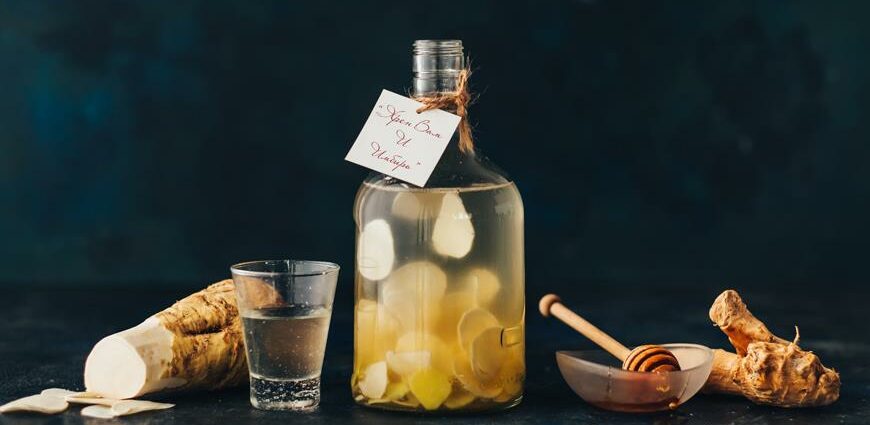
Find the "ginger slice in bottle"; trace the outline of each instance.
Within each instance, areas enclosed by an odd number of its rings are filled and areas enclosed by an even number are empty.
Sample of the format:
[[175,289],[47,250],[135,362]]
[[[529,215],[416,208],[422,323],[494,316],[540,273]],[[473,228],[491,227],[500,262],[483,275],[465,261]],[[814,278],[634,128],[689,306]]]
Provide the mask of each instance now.
[[463,258],[470,252],[475,236],[475,231],[471,221],[471,217],[466,210],[460,197],[454,193],[448,193],[443,196],[440,210],[433,227],[432,236],[433,246],[436,252],[442,255],[455,258]]
[[469,291],[456,291],[446,294],[441,303],[441,311],[440,318],[437,329],[437,334],[443,341],[449,345],[460,345],[457,331],[459,322],[463,315],[475,307],[474,295]]
[[420,401],[412,394],[414,393],[409,392],[404,399],[397,400],[393,401],[394,404],[402,406],[416,409],[421,405]]
[[499,382],[501,382],[504,388],[503,394],[513,397],[520,394],[525,376],[525,363],[523,357],[523,352],[520,347],[511,347],[508,351],[509,355],[502,366],[499,375]]
[[409,376],[421,369],[430,367],[432,354],[428,351],[414,351],[398,352],[388,351],[386,354],[386,362],[389,370],[401,376]]
[[475,375],[484,380],[489,380],[496,379],[501,368],[508,356],[507,350],[501,345],[502,327],[490,327],[482,332],[472,341],[469,356],[472,369]]
[[471,364],[465,356],[456,356],[453,363],[454,370],[453,374],[465,389],[476,396],[482,398],[490,399],[496,397],[502,392],[502,388],[497,381],[483,381],[472,372]]
[[407,383],[403,381],[396,382],[392,382],[388,384],[384,397],[390,401],[394,401],[402,399],[406,397],[410,390],[410,389]]
[[458,324],[457,329],[460,345],[466,353],[469,353],[470,347],[474,339],[478,337],[483,331],[490,328],[499,326],[498,320],[493,314],[486,310],[481,308],[475,308],[468,311],[463,315]]
[[450,395],[444,402],[444,406],[448,408],[453,410],[462,408],[468,405],[473,402],[476,398],[476,396],[463,388],[454,387]]
[[382,398],[366,400],[368,404],[377,404],[395,402],[404,398],[407,396],[410,390],[407,384],[403,381],[389,382]]
[[363,395],[369,399],[380,399],[385,393],[388,383],[387,365],[383,360],[372,364],[367,367],[362,378],[358,380],[358,388]]
[[441,406],[444,401],[448,398],[452,390],[452,386],[447,375],[441,371],[433,368],[428,368],[418,371],[412,376],[409,381],[410,390],[423,406],[427,410],[434,410]]
[[388,222],[382,219],[376,219],[365,224],[362,231],[359,236],[357,254],[357,268],[363,277],[370,280],[380,280],[388,276],[392,270],[395,259],[394,242],[391,228]]
[[498,278],[493,272],[485,268],[479,267],[473,269],[466,274],[461,282],[461,289],[472,293],[477,306],[483,307],[487,308],[491,306],[501,288],[501,284]]

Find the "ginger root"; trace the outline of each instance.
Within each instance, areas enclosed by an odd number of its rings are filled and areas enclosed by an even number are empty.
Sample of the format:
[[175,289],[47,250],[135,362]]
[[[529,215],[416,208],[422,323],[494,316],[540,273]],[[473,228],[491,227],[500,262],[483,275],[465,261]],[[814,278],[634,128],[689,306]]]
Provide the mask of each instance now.
[[150,317],[136,327],[105,337],[95,345],[86,361],[84,379],[87,389],[108,398],[127,399],[154,392],[170,390],[215,389],[246,383],[248,376],[239,315],[232,280],[225,280],[214,284],[177,302],[170,307]]
[[798,345],[799,333],[792,342],[780,338],[771,333],[764,324],[749,312],[745,304],[735,290],[727,290],[717,297],[709,312],[710,318],[728,337],[737,354],[721,350],[714,350],[714,355],[712,371],[704,387],[705,392],[741,395],[758,404],[786,407],[804,407],[829,405],[839,399],[840,375],[832,369],[824,367],[819,359],[814,353],[802,350]]

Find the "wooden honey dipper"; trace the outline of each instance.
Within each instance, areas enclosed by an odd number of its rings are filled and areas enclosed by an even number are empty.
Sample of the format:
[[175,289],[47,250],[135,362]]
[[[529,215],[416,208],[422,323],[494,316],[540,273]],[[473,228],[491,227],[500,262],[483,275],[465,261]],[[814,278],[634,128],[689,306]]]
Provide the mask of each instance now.
[[679,371],[680,367],[677,359],[671,352],[661,346],[653,345],[642,345],[630,350],[622,344],[562,304],[560,298],[554,294],[547,294],[540,300],[539,307],[541,314],[545,317],[553,315],[597,344],[623,362],[622,368],[629,371],[646,372],[660,372]]

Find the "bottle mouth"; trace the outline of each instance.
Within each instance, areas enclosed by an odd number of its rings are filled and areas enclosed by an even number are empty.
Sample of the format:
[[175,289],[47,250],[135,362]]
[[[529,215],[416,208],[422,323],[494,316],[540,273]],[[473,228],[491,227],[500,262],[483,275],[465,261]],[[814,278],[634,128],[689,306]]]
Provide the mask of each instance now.
[[462,40],[417,40],[413,43],[414,55],[433,54],[455,54],[462,55],[463,49]]
[[413,43],[413,71],[418,78],[434,78],[441,74],[457,74],[464,69],[465,63],[463,52],[462,40],[418,40]]

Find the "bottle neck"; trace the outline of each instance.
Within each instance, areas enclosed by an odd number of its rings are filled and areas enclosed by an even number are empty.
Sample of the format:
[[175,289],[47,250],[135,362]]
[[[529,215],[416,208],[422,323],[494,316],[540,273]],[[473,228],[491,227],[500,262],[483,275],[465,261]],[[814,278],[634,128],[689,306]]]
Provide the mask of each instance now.
[[[423,97],[430,98],[457,92],[461,74],[465,68],[465,60],[461,40],[419,40],[414,43],[413,62],[413,80],[412,97],[419,98]],[[459,131],[456,131],[447,145],[430,179],[430,185],[446,187],[453,186],[460,186],[475,179],[482,172],[473,149],[460,149]],[[447,112],[456,113],[455,107],[443,107]]]
[[412,96],[417,97],[431,97],[444,93],[455,92],[460,73],[465,67],[465,60],[463,52],[462,42],[458,40],[419,40],[414,43],[413,60],[413,83]]

